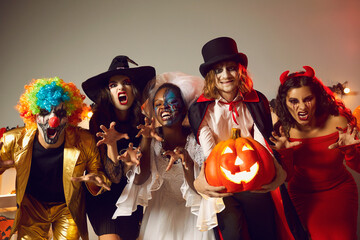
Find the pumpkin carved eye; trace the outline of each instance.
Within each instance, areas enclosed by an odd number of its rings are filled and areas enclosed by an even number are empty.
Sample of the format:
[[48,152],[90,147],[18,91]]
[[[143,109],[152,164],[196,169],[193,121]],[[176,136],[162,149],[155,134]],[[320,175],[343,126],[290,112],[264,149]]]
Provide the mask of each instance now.
[[242,150],[243,151],[248,151],[249,150],[254,151],[254,149],[248,144],[244,144]]
[[221,154],[222,156],[224,154],[233,153],[232,149],[230,147],[226,147]]

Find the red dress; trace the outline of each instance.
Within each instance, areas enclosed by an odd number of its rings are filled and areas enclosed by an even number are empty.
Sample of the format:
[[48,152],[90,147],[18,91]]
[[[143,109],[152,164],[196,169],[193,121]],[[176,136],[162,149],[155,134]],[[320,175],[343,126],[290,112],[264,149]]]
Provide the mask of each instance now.
[[[328,146],[336,142],[339,136],[337,131],[335,133],[320,137],[301,139],[290,139],[290,141],[300,141],[303,143],[289,151],[288,149],[284,160],[287,166],[293,166],[292,169],[285,169],[289,172],[288,190],[295,207],[303,224],[308,230],[311,236],[312,240],[352,240],[357,239],[356,233],[357,229],[358,198],[357,187],[354,179],[343,163],[344,155],[339,149],[328,150]],[[347,165],[359,172],[360,168],[358,152],[354,156],[345,156]]]

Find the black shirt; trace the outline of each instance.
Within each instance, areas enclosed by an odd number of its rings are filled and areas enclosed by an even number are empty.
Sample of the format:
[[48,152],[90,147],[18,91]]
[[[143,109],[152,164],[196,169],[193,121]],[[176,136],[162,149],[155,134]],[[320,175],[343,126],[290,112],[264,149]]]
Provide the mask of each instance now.
[[63,187],[63,164],[64,146],[64,142],[60,147],[56,148],[45,149],[39,142],[37,138],[35,137],[33,148],[31,167],[30,174],[26,190],[26,193],[28,193],[40,201],[47,202],[65,202],[65,199]]

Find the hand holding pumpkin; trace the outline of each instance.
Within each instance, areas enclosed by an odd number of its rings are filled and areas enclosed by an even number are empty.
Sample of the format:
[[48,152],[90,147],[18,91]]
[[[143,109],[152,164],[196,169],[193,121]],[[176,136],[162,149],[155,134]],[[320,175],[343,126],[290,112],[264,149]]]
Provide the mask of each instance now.
[[204,167],[204,163],[201,168],[200,174],[198,176],[195,180],[194,183],[194,187],[198,193],[208,196],[208,197],[217,198],[225,197],[233,195],[232,193],[223,192],[227,189],[223,186],[210,186],[206,180]]
[[208,183],[213,186],[225,186],[226,192],[230,192],[232,193],[245,191],[260,190],[263,185],[268,184],[273,181],[275,174],[274,158],[273,157],[266,148],[252,138],[244,138],[240,137],[235,139],[227,139],[229,140],[219,142],[214,148],[206,160],[205,165],[205,175]]
[[273,161],[274,159],[275,173],[276,171],[275,179],[269,184],[263,185],[260,190],[255,190],[251,192],[255,192],[260,193],[265,193],[270,191],[274,191],[277,188],[282,184],[284,183],[287,177],[287,173],[286,172],[283,168],[274,157]]

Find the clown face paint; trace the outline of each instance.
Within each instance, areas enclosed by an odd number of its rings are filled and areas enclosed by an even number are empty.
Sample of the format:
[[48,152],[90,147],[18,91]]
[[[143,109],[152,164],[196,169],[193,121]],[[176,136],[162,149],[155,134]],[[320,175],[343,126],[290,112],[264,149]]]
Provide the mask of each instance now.
[[114,105],[116,109],[121,110],[127,110],[131,107],[134,100],[133,85],[132,87],[131,81],[128,76],[120,75],[115,75],[110,78],[108,86],[111,94],[111,98]]
[[40,136],[42,137],[46,144],[53,145],[57,143],[59,139],[63,139],[64,134],[64,130],[68,120],[65,109],[63,103],[62,103],[56,107],[52,107],[52,108],[51,112],[49,112],[45,109],[41,109],[39,114],[37,114],[36,119],[37,124]]
[[299,125],[307,126],[312,124],[316,122],[315,116],[316,106],[316,99],[308,86],[301,86],[303,87],[289,89],[287,94],[286,101],[287,108],[290,113]]
[[171,126],[182,121],[184,113],[184,106],[181,98],[173,89],[167,88],[161,88],[156,94],[154,100],[154,109],[156,118],[162,126]]

